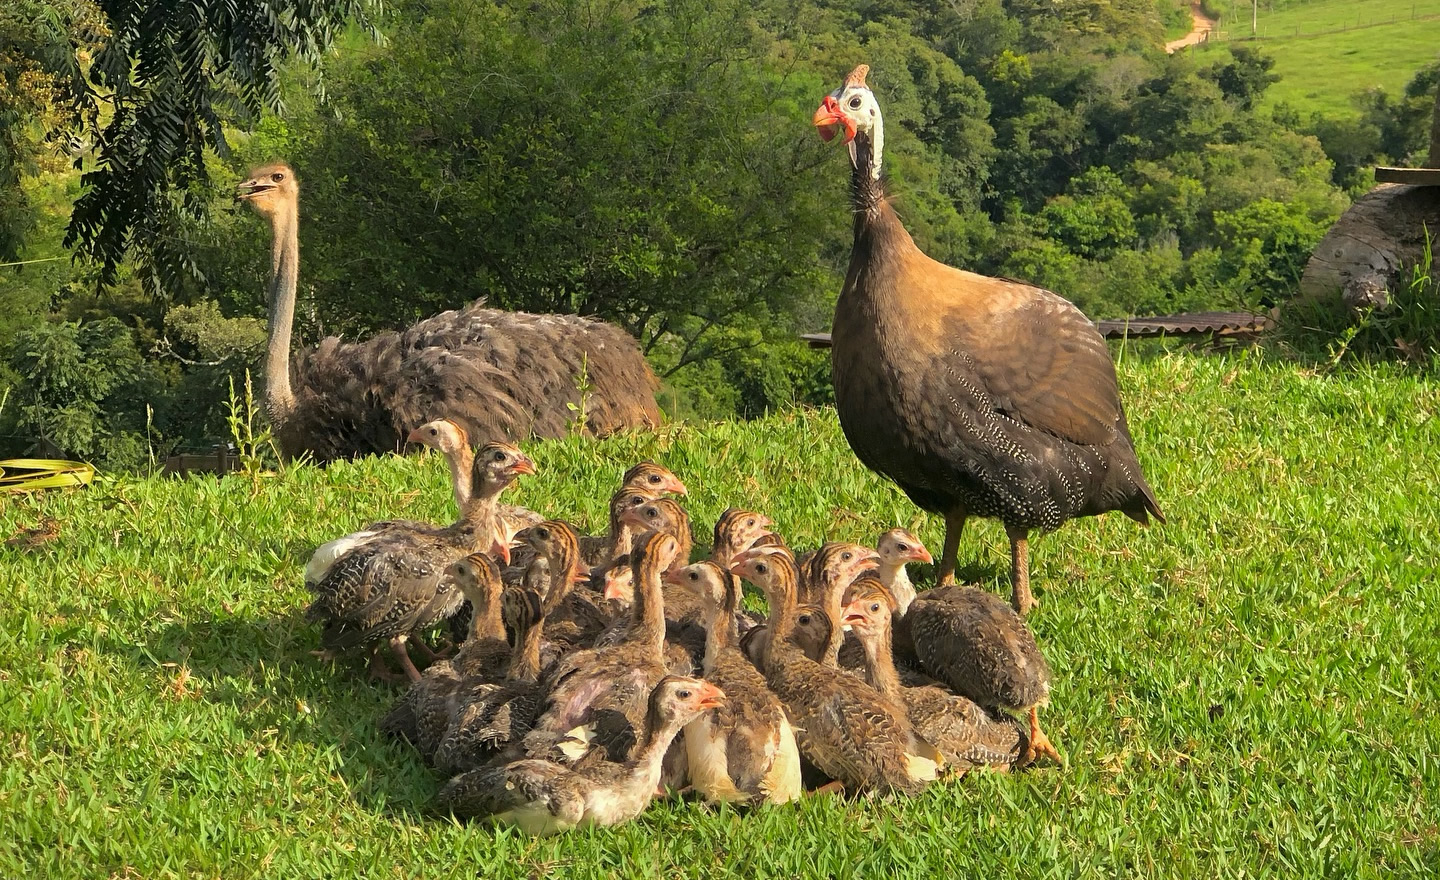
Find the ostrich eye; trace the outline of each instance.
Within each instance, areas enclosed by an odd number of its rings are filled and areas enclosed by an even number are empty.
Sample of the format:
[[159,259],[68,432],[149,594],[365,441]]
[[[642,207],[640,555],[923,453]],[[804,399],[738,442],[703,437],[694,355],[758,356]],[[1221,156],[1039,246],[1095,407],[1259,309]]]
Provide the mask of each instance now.
[[272,173],[272,180],[276,182],[284,181],[284,174],[280,172]]
[[854,110],[858,110],[861,106],[862,102],[860,96],[856,96],[851,99],[849,103],[849,107]]

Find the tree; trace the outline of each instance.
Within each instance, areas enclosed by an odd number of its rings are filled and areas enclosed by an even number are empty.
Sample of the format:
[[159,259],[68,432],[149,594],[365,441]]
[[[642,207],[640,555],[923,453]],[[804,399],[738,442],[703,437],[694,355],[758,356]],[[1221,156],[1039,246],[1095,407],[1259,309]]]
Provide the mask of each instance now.
[[[188,251],[171,243],[183,236],[185,221],[204,217],[211,195],[205,160],[206,148],[227,156],[229,148],[223,129],[227,118],[255,119],[264,108],[280,110],[279,68],[288,57],[316,62],[348,20],[361,18],[368,0],[270,0],[236,3],[198,3],[185,0],[96,0],[107,36],[90,64],[78,50],[65,58],[61,70],[74,123],[68,128],[75,148],[94,147],[95,167],[84,175],[85,191],[75,204],[65,243],[100,263],[108,280],[131,249],[153,278],[170,279],[194,270]],[[75,11],[58,4],[42,4],[47,12],[69,22]]]

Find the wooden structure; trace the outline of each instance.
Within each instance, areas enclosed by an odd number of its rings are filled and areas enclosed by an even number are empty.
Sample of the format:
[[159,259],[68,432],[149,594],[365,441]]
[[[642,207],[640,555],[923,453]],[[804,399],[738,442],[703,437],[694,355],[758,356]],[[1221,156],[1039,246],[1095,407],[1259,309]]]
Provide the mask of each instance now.
[[191,473],[221,475],[241,469],[241,463],[236,449],[228,444],[218,444],[208,453],[183,453],[167,456],[162,473],[169,475],[185,476]]
[[1423,258],[1428,238],[1440,237],[1440,89],[1437,90],[1426,168],[1377,167],[1375,171],[1376,187],[1356,200],[1318,243],[1302,275],[1299,286],[1301,298],[1324,300],[1338,296],[1352,310],[1383,309],[1389,305],[1389,291],[1393,285],[1405,283],[1404,272]]
[[[1217,311],[1147,317],[1102,320],[1097,322],[1098,329],[1106,339],[1153,337],[1208,338],[1216,339],[1227,338],[1236,340],[1251,338],[1274,327],[1275,321],[1268,315],[1245,312],[1224,312]],[[813,348],[830,348],[831,342],[830,333],[811,333],[800,336]]]

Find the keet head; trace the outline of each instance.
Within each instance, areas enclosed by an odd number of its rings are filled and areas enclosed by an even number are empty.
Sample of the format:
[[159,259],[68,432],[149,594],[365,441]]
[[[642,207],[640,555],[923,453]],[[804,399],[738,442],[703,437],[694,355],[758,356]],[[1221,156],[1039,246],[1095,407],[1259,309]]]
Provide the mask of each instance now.
[[877,545],[880,560],[887,565],[902,565],[911,562],[933,563],[933,558],[920,540],[912,533],[902,528],[894,528],[881,535]]
[[450,564],[445,571],[446,575],[454,581],[468,597],[476,593],[498,587],[501,582],[499,568],[489,554],[476,553]]
[[248,202],[257,213],[268,219],[288,207],[293,207],[298,199],[298,182],[292,169],[284,163],[270,163],[251,170],[249,178],[238,184],[236,198]]
[[878,103],[865,82],[870,67],[862,63],[850,73],[840,87],[825,97],[813,117],[813,123],[818,129],[822,139],[828,141],[843,130],[845,143],[850,145],[852,163],[858,168],[859,162],[854,142],[858,134],[866,134],[871,150],[871,175],[878,179],[880,173],[881,155],[883,147],[883,123]]
[[406,438],[406,443],[417,443],[447,454],[451,454],[461,449],[468,441],[465,430],[458,424],[448,419],[440,418],[426,423],[412,430]]
[[842,620],[845,627],[850,628],[862,635],[878,632],[879,627],[890,620],[892,604],[882,589],[858,589],[844,609]]
[[537,472],[534,462],[517,447],[509,443],[491,442],[482,447],[476,457],[474,466],[477,472],[488,483],[509,483],[521,475],[531,475]]
[[725,701],[725,694],[716,686],[702,679],[678,676],[667,676],[655,687],[651,697],[652,715],[688,720],[704,712],[722,706]]
[[687,488],[673,472],[651,461],[642,461],[625,472],[621,483],[624,488],[647,490],[658,496],[665,494],[687,495]]
[[724,602],[726,587],[726,573],[711,561],[703,561],[698,563],[672,569],[664,577],[666,583],[685,588],[717,606]]

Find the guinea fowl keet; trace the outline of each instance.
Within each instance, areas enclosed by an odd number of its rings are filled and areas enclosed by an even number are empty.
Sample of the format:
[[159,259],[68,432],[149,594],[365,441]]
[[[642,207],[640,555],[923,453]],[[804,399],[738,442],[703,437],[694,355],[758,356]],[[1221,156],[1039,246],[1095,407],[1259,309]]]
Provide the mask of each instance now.
[[690,785],[708,800],[783,803],[798,798],[802,792],[798,747],[784,707],[767,686],[763,675],[739,652],[736,622],[741,592],[734,576],[710,560],[670,571],[666,581],[700,595],[706,608],[708,633],[702,667],[704,678],[721,688],[727,695],[725,706],[696,718],[684,729]]
[[851,791],[917,793],[937,776],[944,758],[915,734],[902,708],[854,675],[821,665],[807,658],[789,639],[795,622],[798,569],[787,552],[753,548],[738,559],[731,571],[762,588],[770,608],[771,639],[765,652],[763,670],[768,684],[785,705],[794,726],[801,753],[819,769]]
[[421,631],[457,612],[463,599],[458,587],[443,576],[450,563],[483,549],[508,556],[508,550],[497,537],[504,533],[495,511],[500,493],[521,474],[534,472],[534,465],[519,449],[504,443],[489,443],[483,448],[475,461],[476,489],[459,521],[434,533],[400,529],[386,530],[339,556],[314,588],[316,597],[305,613],[308,619],[324,621],[321,657],[328,659],[343,649],[363,644],[377,643],[371,658],[371,674],[376,677],[388,677],[379,661],[378,642],[386,641],[411,682],[422,678],[404,648],[411,634]]
[[960,532],[968,516],[996,517],[1003,522],[1012,545],[1013,605],[1023,616],[1034,603],[1029,587],[1027,537],[1032,530],[1054,530],[1070,519],[1117,510],[1143,524],[1164,518],[1136,457],[1120,399],[1114,366],[1102,335],[1078,308],[1058,295],[1031,285],[958,270],[929,258],[915,245],[887,198],[881,180],[884,135],[880,107],[864,80],[870,68],[861,64],[822,104],[813,121],[827,141],[843,128],[852,161],[853,246],[847,276],[836,307],[832,336],[832,372],[837,412],[846,437],[862,464],[896,482],[918,506],[946,518],[946,538],[939,568],[941,584],[953,583]]
[[857,582],[854,596],[844,610],[843,624],[855,634],[864,650],[867,681],[879,691],[905,706],[909,720],[922,737],[939,749],[946,759],[947,770],[963,772],[971,767],[984,766],[1007,769],[1015,765],[1027,752],[1027,736],[1015,719],[1002,713],[994,719],[976,702],[933,685],[903,687],[891,655],[892,598],[878,580]]
[[660,424],[654,392],[658,384],[634,339],[616,326],[572,315],[535,315],[484,308],[483,301],[429,318],[401,332],[382,332],[361,343],[345,343],[332,336],[292,360],[290,351],[299,264],[299,186],[292,168],[277,162],[254,169],[236,193],[271,224],[273,236],[265,404],[279,449],[289,458],[309,453],[317,462],[398,451],[411,428],[441,416],[453,420],[473,436],[518,440],[532,435],[558,437],[569,433],[582,372],[594,388],[586,400],[584,429],[595,434]]
[[648,805],[659,783],[664,755],[681,728],[699,714],[722,706],[726,695],[712,684],[698,679],[672,676],[662,679],[648,694],[639,747],[628,761],[596,761],[573,767],[540,759],[521,760],[501,766],[476,769],[457,776],[444,787],[439,796],[440,807],[460,817],[480,818],[517,827],[531,835],[551,834],[576,827],[614,825],[635,817]]

